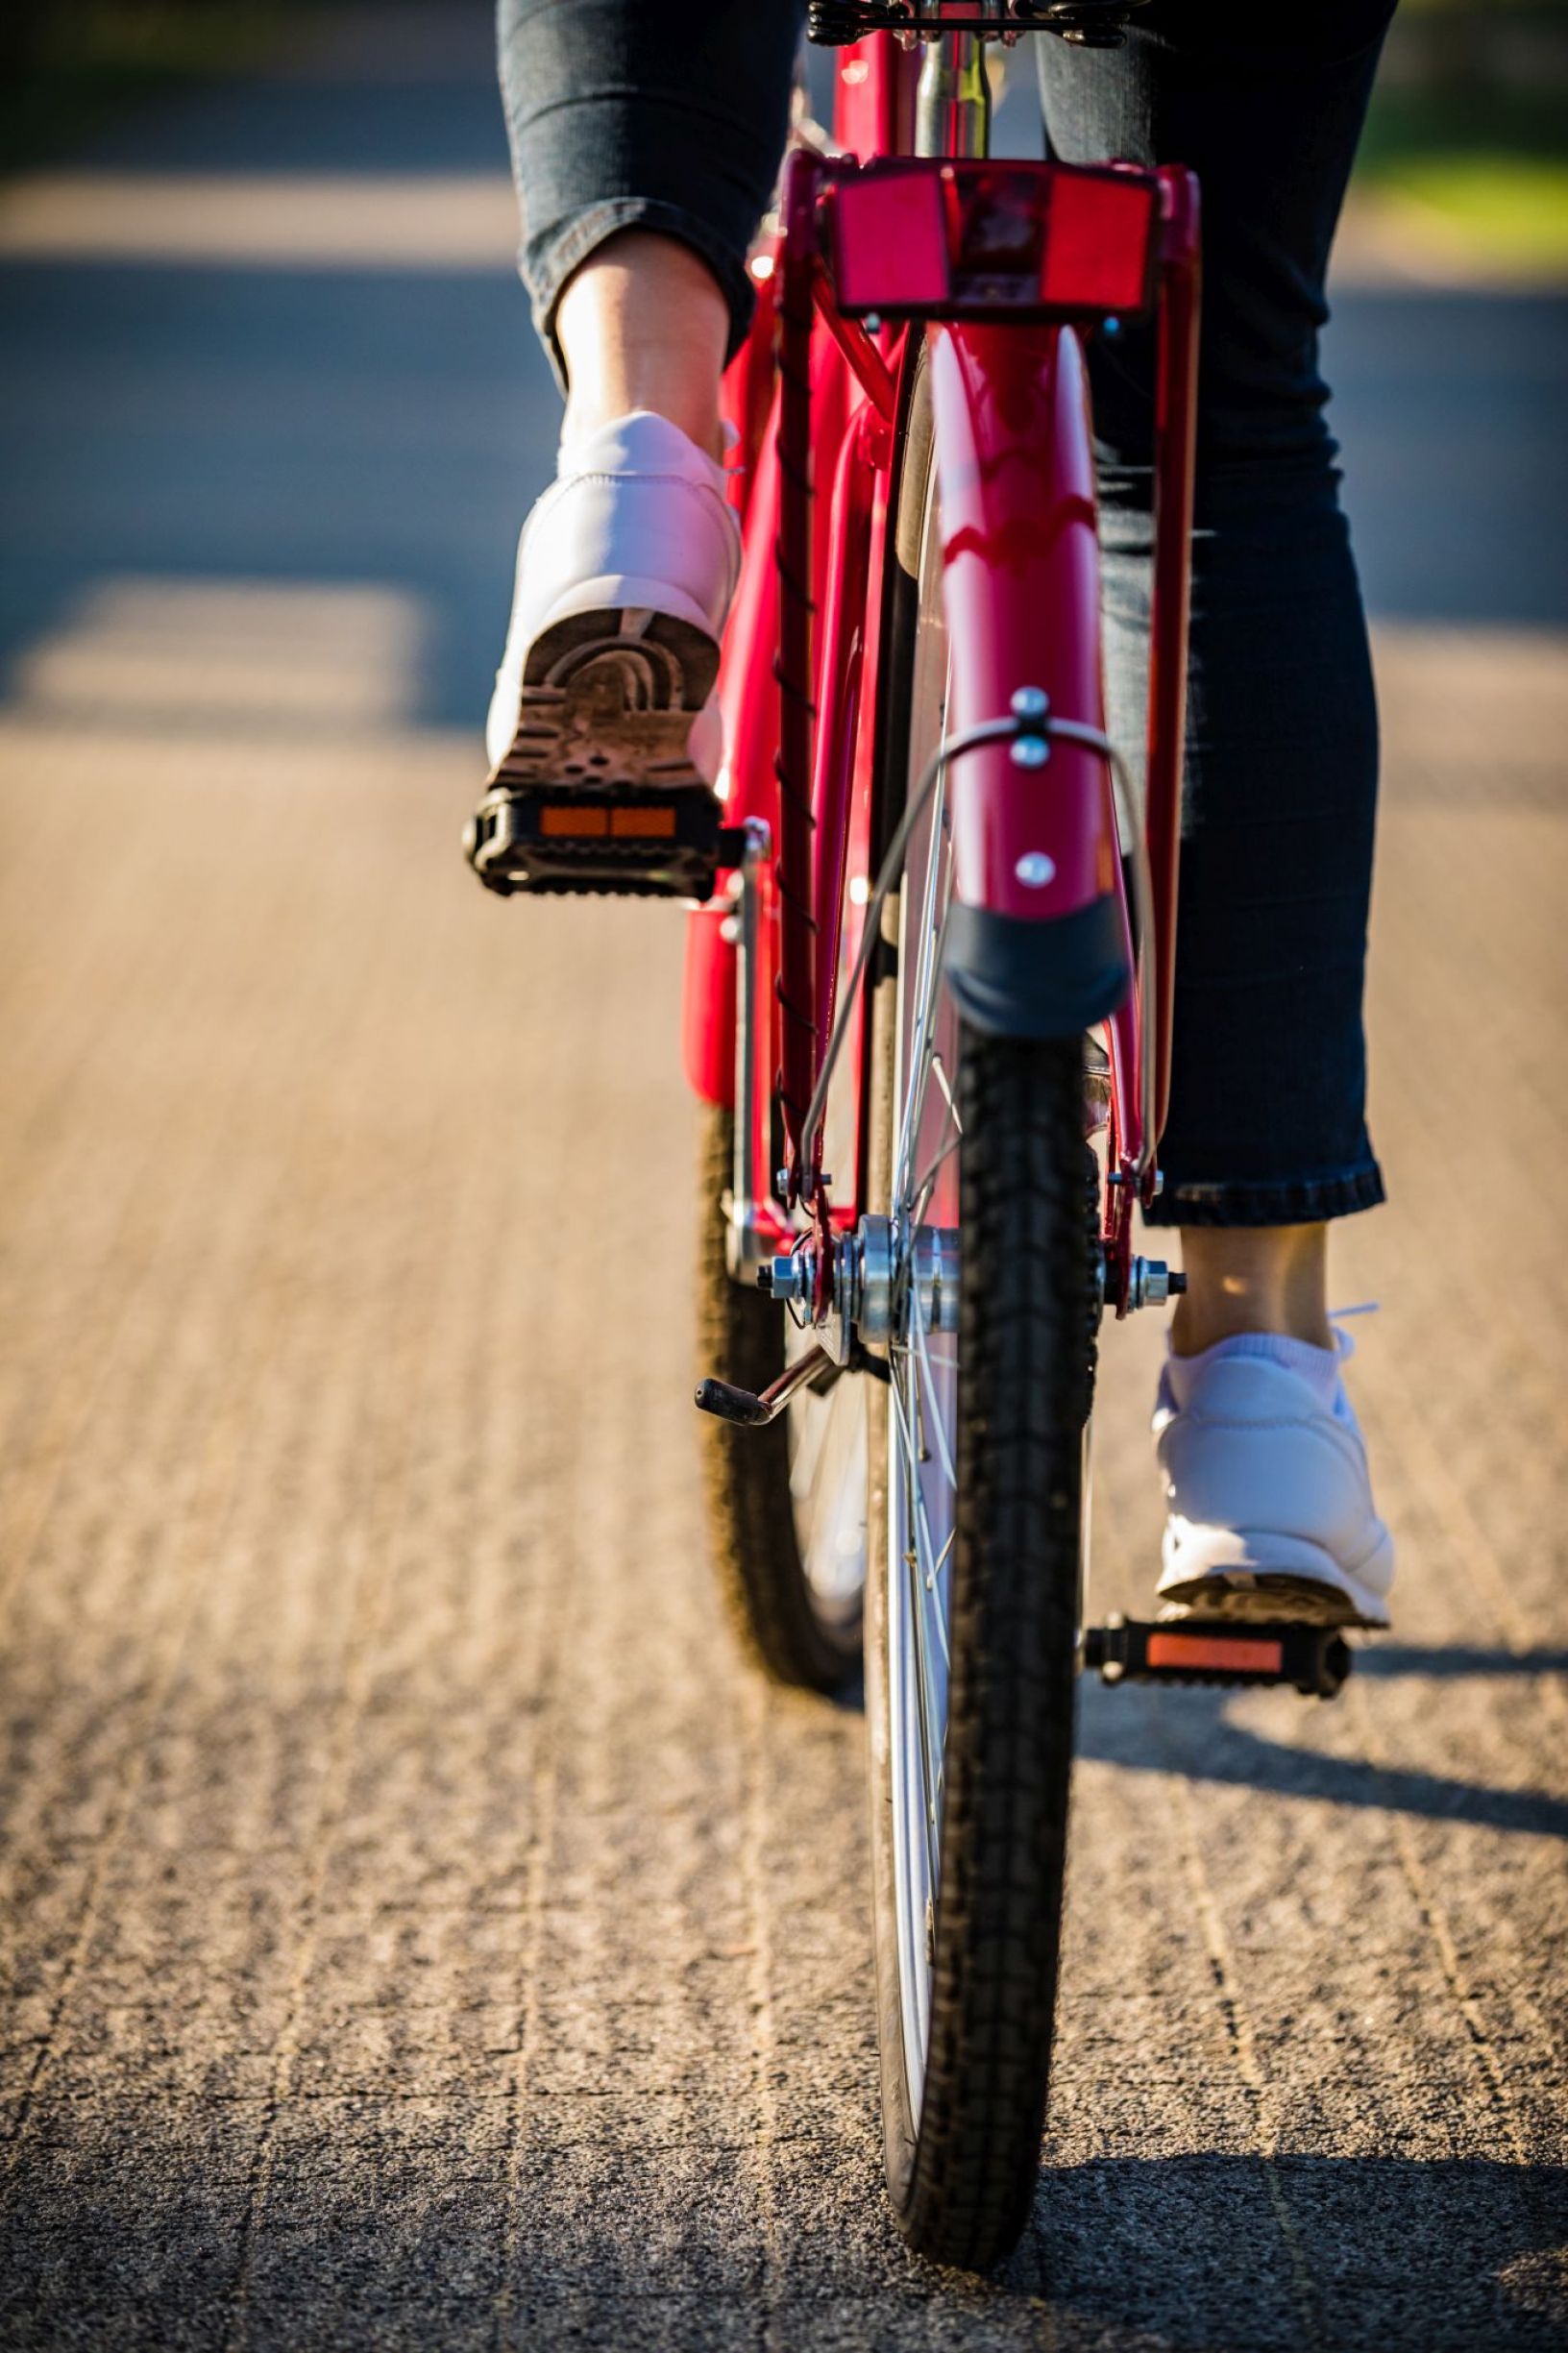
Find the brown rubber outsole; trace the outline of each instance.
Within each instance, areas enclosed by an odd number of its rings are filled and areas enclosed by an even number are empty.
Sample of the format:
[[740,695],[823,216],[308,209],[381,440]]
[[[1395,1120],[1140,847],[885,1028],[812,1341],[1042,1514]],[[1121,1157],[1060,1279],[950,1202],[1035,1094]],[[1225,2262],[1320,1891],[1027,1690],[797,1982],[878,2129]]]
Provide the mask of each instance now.
[[1385,1621],[1365,1617],[1346,1595],[1330,1586],[1293,1574],[1255,1573],[1245,1587],[1220,1576],[1197,1579],[1163,1597],[1159,1616],[1162,1623],[1220,1620],[1235,1624],[1259,1624],[1284,1621],[1315,1626],[1385,1630]]
[[465,833],[465,852],[485,886],[505,895],[520,891],[614,895],[707,897],[717,870],[721,805],[688,752],[690,730],[712,692],[719,662],[719,645],[707,632],[674,616],[627,608],[606,608],[568,617],[539,634],[526,659],[517,728]]

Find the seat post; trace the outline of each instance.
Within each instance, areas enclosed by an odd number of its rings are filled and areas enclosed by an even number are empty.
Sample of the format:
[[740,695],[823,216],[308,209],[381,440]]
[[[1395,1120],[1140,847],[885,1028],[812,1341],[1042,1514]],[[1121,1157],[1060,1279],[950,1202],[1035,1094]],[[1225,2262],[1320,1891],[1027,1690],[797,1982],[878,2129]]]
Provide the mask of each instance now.
[[948,32],[927,42],[917,92],[915,152],[923,158],[984,159],[989,153],[992,106],[985,37],[971,32]]

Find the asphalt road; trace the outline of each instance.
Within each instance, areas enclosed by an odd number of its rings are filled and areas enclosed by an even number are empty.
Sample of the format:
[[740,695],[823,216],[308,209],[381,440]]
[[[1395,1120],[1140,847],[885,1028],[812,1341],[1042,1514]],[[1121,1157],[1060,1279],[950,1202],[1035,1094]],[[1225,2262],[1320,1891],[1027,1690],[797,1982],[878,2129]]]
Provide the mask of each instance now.
[[[1477,2353],[1561,2345],[1568,2323],[1568,1744],[1562,1166],[1568,1050],[1568,622],[1560,467],[1568,340],[1562,306],[1538,298],[1346,288],[1330,351],[1378,638],[1388,761],[1373,975],[1373,1119],[1395,1200],[1342,1233],[1340,1297],[1380,1299],[1351,1375],[1401,1549],[1398,1623],[1332,1709],[1279,1696],[1085,1694],[1059,2085],[1031,2233],[1003,2277],[972,2283],[913,2262],[885,2218],[877,2157],[859,1715],[765,1691],[734,1654],[710,1592],[695,1480],[685,1295],[694,1126],[677,1070],[678,915],[488,904],[456,860],[520,510],[548,453],[551,391],[505,268],[469,255],[453,197],[450,247],[409,268],[358,219],[325,263],[334,197],[297,251],[233,262],[104,248],[117,198],[75,252],[12,253],[0,277],[5,556],[0,562],[0,2343],[53,2348],[622,2347],[1098,2353]],[[350,24],[296,74],[175,102],[100,143],[101,173],[379,175],[393,190],[500,165],[479,18],[455,7],[370,43]],[[1145,1600],[1158,1527],[1144,1429],[1158,1330],[1111,1336],[1098,1437],[1097,1598]]]

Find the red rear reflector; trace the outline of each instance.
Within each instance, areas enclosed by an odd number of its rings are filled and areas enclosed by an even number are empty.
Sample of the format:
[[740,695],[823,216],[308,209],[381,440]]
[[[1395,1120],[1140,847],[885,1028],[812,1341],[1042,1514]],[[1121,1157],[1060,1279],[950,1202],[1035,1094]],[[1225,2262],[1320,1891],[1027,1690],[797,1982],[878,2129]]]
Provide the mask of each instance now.
[[540,810],[539,826],[541,835],[550,838],[602,838],[609,832],[609,813],[602,808],[547,805]]
[[947,243],[943,183],[929,164],[924,169],[869,173],[842,184],[836,192],[837,251],[834,277],[836,294],[843,309],[939,308],[948,297]]
[[610,812],[610,831],[614,837],[625,839],[672,839],[675,831],[675,812],[673,807],[646,808],[621,807]]
[[1152,1633],[1148,1638],[1146,1655],[1150,1668],[1163,1668],[1279,1674],[1283,1665],[1283,1644],[1277,1640],[1227,1639],[1171,1631]]
[[833,284],[845,313],[984,315],[1007,311],[1089,317],[1140,314],[1152,301],[1160,198],[1154,175],[1123,167],[1079,167],[1057,164],[898,159],[845,175],[831,189],[828,213],[834,243]]
[[1148,298],[1150,243],[1155,221],[1156,189],[1149,181],[1127,174],[1081,175],[1059,169],[1052,182],[1041,289],[1047,305],[1130,312],[1141,309]]

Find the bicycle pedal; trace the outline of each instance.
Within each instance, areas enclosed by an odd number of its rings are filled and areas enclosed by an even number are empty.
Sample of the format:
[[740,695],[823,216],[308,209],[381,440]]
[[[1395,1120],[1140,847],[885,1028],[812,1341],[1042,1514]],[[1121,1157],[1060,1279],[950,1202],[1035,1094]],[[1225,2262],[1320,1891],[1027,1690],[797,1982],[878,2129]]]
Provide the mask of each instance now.
[[494,785],[464,830],[464,854],[485,887],[502,896],[518,893],[669,896],[702,901],[712,896],[719,870],[740,865],[746,846],[743,829],[722,823],[722,808],[707,790],[686,786],[661,794],[645,788],[517,786]]
[[1353,1654],[1341,1631],[1334,1627],[1284,1621],[1250,1623],[1218,1620],[1150,1624],[1113,1614],[1104,1626],[1085,1629],[1082,1661],[1112,1686],[1125,1681],[1219,1685],[1285,1685],[1308,1697],[1332,1699],[1339,1692],[1352,1670]]

